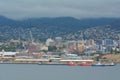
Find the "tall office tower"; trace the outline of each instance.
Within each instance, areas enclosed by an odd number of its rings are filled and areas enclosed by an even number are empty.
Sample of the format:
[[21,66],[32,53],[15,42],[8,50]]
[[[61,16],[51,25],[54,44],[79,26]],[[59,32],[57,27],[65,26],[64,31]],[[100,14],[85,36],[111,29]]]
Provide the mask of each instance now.
[[120,50],[120,34],[118,34],[119,39],[118,42],[119,52]]

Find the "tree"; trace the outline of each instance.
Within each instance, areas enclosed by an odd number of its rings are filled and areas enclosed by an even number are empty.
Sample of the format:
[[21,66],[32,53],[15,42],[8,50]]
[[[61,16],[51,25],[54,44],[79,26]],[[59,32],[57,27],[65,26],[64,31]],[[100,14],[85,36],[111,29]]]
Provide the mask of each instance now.
[[52,51],[52,52],[57,50],[57,47],[55,46],[48,46],[48,51]]

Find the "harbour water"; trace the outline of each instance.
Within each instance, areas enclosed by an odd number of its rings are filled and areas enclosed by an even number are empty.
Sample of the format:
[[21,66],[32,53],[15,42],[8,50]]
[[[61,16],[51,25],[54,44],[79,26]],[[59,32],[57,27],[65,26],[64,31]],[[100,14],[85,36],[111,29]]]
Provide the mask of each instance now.
[[83,66],[85,67],[79,66],[75,66],[59,65],[45,65],[29,64],[0,64],[0,80],[120,80],[120,65],[113,66],[101,67]]

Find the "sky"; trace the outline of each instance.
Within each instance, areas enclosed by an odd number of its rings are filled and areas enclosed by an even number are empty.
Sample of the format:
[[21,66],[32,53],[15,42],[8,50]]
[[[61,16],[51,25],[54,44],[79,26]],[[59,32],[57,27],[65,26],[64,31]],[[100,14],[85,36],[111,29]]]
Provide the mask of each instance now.
[[112,18],[119,18],[120,16],[120,0],[0,0],[0,15],[5,16],[9,18],[15,19],[30,18],[47,17],[68,17],[83,18],[99,18],[103,17]]

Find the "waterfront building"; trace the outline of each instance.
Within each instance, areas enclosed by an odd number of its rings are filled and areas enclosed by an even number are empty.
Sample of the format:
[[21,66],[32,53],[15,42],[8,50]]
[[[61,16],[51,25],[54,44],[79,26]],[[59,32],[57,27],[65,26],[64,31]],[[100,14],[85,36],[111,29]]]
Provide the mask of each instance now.
[[7,52],[4,51],[0,52],[0,57],[15,57],[18,52]]
[[32,56],[33,53],[36,52],[36,45],[32,44],[28,46],[30,47],[28,49],[29,56]]

